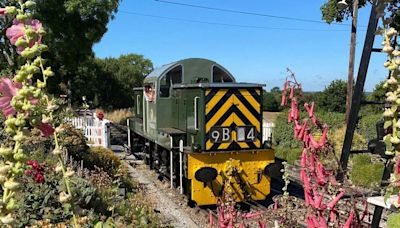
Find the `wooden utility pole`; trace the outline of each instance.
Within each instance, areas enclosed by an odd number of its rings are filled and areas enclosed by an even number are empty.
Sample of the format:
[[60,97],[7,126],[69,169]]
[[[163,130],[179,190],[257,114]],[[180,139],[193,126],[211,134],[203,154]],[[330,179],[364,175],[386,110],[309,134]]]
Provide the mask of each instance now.
[[356,41],[357,29],[358,9],[358,0],[354,0],[353,5],[352,25],[351,34],[350,51],[349,64],[348,77],[347,86],[346,107],[346,124],[348,123],[352,99],[353,89],[354,67],[355,55]]

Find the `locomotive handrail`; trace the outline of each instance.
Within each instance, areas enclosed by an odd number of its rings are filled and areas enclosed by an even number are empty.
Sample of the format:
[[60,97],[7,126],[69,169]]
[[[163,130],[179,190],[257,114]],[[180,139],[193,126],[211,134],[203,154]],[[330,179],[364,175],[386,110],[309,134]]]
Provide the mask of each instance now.
[[194,98],[194,128],[195,130],[199,130],[198,125],[198,103],[199,97],[197,96],[195,97]]

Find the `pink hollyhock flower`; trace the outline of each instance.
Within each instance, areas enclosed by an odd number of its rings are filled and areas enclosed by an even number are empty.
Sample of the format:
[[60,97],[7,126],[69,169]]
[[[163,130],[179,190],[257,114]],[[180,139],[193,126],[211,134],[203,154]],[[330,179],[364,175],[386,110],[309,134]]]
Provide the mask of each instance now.
[[3,15],[5,15],[7,13],[5,8],[0,8],[0,16]]
[[14,115],[16,112],[14,108],[12,107],[10,103],[12,99],[16,94],[19,87],[19,86],[14,84],[9,78],[3,78],[1,79],[0,80],[0,92],[2,93],[2,97],[0,97],[0,108],[5,116],[8,117],[6,116]]
[[44,137],[49,137],[54,134],[55,129],[49,124],[47,123],[41,123],[37,126],[36,126],[41,132]]
[[[13,25],[9,28],[6,31],[6,36],[9,38],[12,45],[15,45],[17,41],[19,38],[24,36],[24,34],[25,26],[29,26],[36,32],[38,32],[42,27],[42,23],[41,25],[40,21],[35,19],[36,20],[26,20],[25,22],[17,21],[19,20],[14,20]],[[39,35],[38,40],[31,40],[28,46],[32,47],[36,42],[41,43],[41,35]],[[25,49],[22,47],[18,47],[17,50],[18,53],[20,53]]]

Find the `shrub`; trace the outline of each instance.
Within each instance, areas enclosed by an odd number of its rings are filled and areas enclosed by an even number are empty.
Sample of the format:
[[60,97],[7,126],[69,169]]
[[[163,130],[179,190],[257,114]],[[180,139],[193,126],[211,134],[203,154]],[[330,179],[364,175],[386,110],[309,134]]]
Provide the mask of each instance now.
[[86,139],[84,135],[82,130],[77,129],[71,125],[69,124],[64,124],[63,127],[65,130],[60,133],[60,142],[61,146],[66,148],[68,150],[68,154],[78,161],[83,160],[84,155],[86,155],[89,149],[89,147],[87,144]]
[[121,163],[119,157],[115,155],[113,151],[112,150],[101,147],[91,147],[87,152],[87,153],[83,155],[83,162],[84,166],[90,169],[94,169],[95,167],[99,167],[105,171],[110,175],[115,175],[118,171],[119,166],[120,167]]
[[[300,148],[301,144],[296,140],[294,138],[293,132],[293,128],[287,121],[288,109],[279,114],[275,123],[275,127],[273,133],[273,140],[276,146],[280,146],[286,148]],[[329,112],[317,111],[316,115],[320,120],[328,125],[330,134],[336,129],[343,126],[344,122],[345,115],[341,113]],[[305,117],[306,113],[302,111],[300,114],[301,118]]]
[[48,219],[52,223],[56,223],[69,220],[71,217],[68,213],[64,213],[61,203],[59,203],[58,198],[60,183],[62,180],[60,175],[54,172],[46,172],[45,176],[45,180],[42,184],[37,183],[31,178],[23,178],[24,186],[24,191],[20,194],[18,198],[20,207],[17,213],[19,220],[18,227],[24,227],[28,225],[32,225],[41,220]]
[[367,141],[377,138],[376,125],[377,122],[382,119],[382,115],[381,113],[377,114],[372,114],[371,113],[363,115],[359,122],[359,132],[364,136]]
[[105,119],[107,119],[114,123],[125,124],[126,124],[126,120],[130,117],[134,116],[133,112],[132,112],[128,109],[119,109],[117,110],[113,110],[115,111],[105,113]]
[[[346,125],[341,127],[334,130],[332,136],[331,134],[331,139],[334,147],[335,153],[339,159],[340,157],[343,146],[344,139],[346,130]],[[366,148],[367,146],[367,141],[362,135],[357,132],[355,132],[353,137],[352,146],[351,150],[361,150]]]
[[354,155],[351,160],[352,168],[350,175],[350,179],[354,185],[363,187],[367,188],[376,187],[380,184],[383,173],[384,168],[384,164],[380,162],[378,163],[373,163],[369,154],[360,154],[358,155]]

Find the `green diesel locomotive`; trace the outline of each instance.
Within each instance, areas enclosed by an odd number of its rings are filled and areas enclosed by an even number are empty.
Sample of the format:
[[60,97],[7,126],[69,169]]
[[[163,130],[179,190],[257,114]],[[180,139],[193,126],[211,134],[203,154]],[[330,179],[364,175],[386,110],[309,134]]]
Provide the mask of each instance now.
[[240,83],[236,82],[234,77],[223,67],[217,63],[206,59],[192,58],[171,63],[156,69],[144,79],[143,87],[134,89],[135,98],[134,118],[129,119],[129,127],[131,131],[132,151],[139,153],[150,167],[170,179],[171,186],[176,186],[198,205],[211,205],[216,203],[223,190],[229,192],[236,201],[255,200],[263,200],[270,193],[270,180],[265,171],[268,165],[274,163],[274,151],[263,144],[262,139],[262,97],[263,90],[261,84]]

